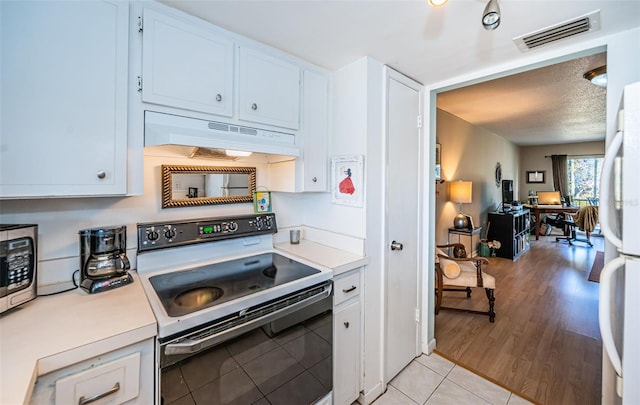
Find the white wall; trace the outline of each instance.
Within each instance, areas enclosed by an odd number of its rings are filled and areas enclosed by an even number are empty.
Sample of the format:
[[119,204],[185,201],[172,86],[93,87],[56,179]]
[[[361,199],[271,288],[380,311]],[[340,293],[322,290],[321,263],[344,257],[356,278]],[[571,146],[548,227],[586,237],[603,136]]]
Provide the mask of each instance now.
[[[519,148],[520,170],[520,187],[517,194],[513,193],[519,201],[527,201],[528,191],[530,190],[534,192],[541,191],[549,191],[554,189],[553,182],[553,174],[551,158],[546,158],[545,156],[564,154],[571,156],[603,156],[606,142],[602,141],[591,142],[560,144],[553,145],[523,146]],[[545,182],[540,184],[536,183],[526,183],[526,171],[545,171]]]
[[437,110],[437,141],[441,146],[441,177],[445,182],[436,184],[436,228],[435,237],[438,244],[446,243],[448,239],[448,230],[453,224],[453,220],[459,209],[459,205],[449,200],[449,187],[451,182],[458,180],[472,181],[472,203],[462,206],[465,214],[472,216],[475,226],[483,226],[482,236],[484,237],[487,227],[488,212],[494,211],[502,199],[501,193],[502,189],[495,185],[495,169],[498,161],[502,168],[502,178],[514,180],[514,190],[518,189],[518,174],[519,169],[518,148],[509,141],[493,133],[473,125],[442,110]]
[[[264,164],[243,163],[200,159],[190,159],[168,153],[162,157],[150,155],[144,156],[144,192],[143,196],[124,197],[14,200],[5,200],[1,202],[0,223],[35,223],[39,225],[38,246],[39,273],[38,278],[39,293],[48,293],[71,287],[72,273],[79,268],[79,240],[78,231],[89,228],[126,225],[128,254],[134,268],[137,243],[136,226],[137,222],[151,222],[167,220],[177,220],[230,215],[241,215],[253,213],[253,206],[249,203],[196,207],[161,209],[161,164],[177,165],[181,164],[213,166],[247,166],[256,167],[257,185],[265,183],[266,168]],[[278,224],[296,222],[288,218],[287,211],[283,210],[281,216],[278,210]],[[278,206],[278,198],[274,197],[274,207]]]

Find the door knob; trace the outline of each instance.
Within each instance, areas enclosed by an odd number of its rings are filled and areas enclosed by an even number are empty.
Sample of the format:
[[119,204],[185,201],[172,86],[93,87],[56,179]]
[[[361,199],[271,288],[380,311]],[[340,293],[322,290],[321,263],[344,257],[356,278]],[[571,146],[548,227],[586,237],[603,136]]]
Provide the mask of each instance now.
[[392,251],[402,251],[403,249],[403,244],[394,240],[391,244],[390,246]]

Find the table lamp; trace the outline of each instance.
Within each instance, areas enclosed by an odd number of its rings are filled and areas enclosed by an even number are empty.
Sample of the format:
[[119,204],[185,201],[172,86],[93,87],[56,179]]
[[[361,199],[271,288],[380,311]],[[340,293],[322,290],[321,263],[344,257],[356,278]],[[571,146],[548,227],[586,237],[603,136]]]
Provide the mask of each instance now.
[[458,214],[454,219],[454,228],[459,229],[467,228],[469,224],[467,217],[463,213],[463,204],[472,202],[472,181],[456,181],[450,183],[450,197],[451,201],[460,204],[460,209]]

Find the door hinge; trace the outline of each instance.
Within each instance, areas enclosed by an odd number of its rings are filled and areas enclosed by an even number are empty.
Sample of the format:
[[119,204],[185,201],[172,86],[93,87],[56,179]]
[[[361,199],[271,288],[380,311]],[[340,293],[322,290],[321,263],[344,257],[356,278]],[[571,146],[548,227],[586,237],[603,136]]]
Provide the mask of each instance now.
[[137,80],[138,92],[141,92],[142,90],[142,78],[141,76],[137,76]]
[[423,122],[423,120],[422,115],[418,115],[417,118],[417,128],[422,128]]
[[138,19],[138,32],[143,32],[143,20],[142,16],[139,16]]
[[415,319],[417,323],[420,323],[420,309],[417,309],[416,307],[415,312]]

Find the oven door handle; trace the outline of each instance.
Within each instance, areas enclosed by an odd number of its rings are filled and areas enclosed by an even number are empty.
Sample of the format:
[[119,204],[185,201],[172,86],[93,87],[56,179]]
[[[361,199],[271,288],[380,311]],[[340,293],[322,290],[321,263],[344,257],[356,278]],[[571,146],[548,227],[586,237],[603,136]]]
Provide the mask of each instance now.
[[202,339],[191,339],[189,338],[182,340],[178,343],[169,343],[164,346],[164,355],[183,355],[196,353],[223,341],[236,337],[252,329],[266,324],[283,316],[287,315],[330,296],[332,291],[332,286],[330,285],[323,292],[291,305],[247,322],[208,336]]

